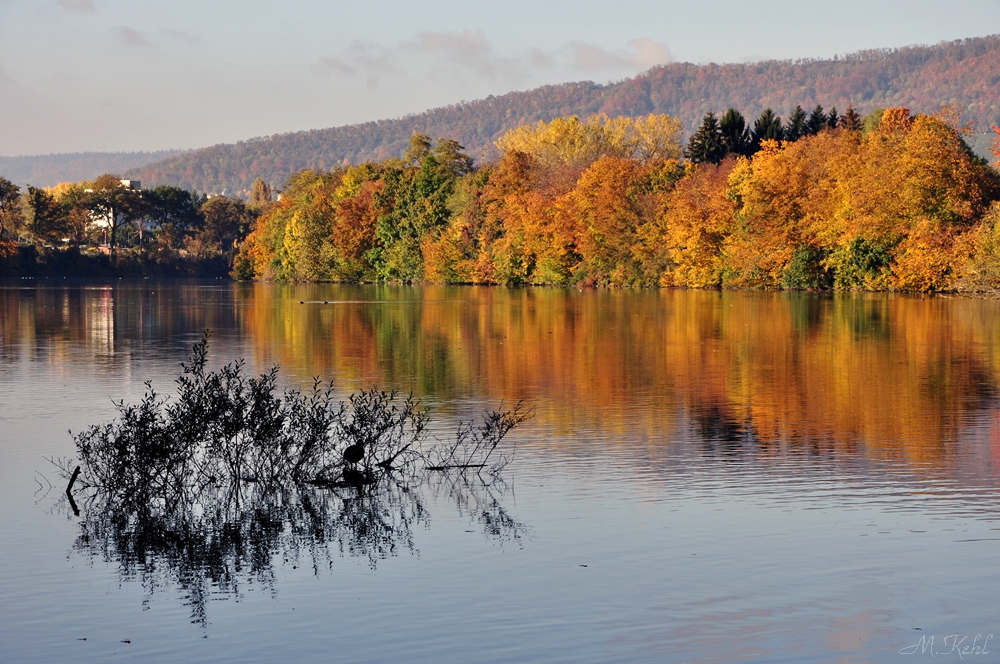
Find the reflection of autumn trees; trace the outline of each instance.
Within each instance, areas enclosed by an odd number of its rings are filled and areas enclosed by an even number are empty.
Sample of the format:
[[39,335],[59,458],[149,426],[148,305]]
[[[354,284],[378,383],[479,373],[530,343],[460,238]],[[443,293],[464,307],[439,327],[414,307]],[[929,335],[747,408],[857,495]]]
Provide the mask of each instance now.
[[82,363],[102,367],[130,361],[127,350],[141,339],[145,348],[170,347],[208,326],[226,343],[245,338],[252,366],[282,365],[283,375],[302,387],[314,376],[331,378],[346,392],[375,385],[416,393],[447,412],[456,404],[527,401],[537,407],[532,426],[551,433],[551,444],[577,444],[592,437],[604,441],[647,439],[652,453],[666,441],[698,441],[716,447],[751,439],[760,451],[792,448],[825,452],[861,451],[868,455],[916,461],[945,462],[970,424],[989,416],[1000,381],[1000,328],[996,301],[851,294],[763,293],[691,290],[589,290],[437,286],[421,288],[300,284],[231,284],[215,288],[135,284],[89,288],[0,289],[0,362],[11,367],[30,354],[32,361],[69,372]]
[[[245,322],[258,347],[276,353],[265,361],[277,361],[300,375],[336,375],[352,387],[372,381],[417,392],[438,401],[463,400],[477,394],[487,401],[526,399],[537,405],[537,425],[556,432],[600,431],[603,437],[640,437],[659,441],[702,436],[720,443],[743,437],[757,441],[762,450],[792,447],[829,452],[865,450],[867,454],[920,462],[946,459],[967,423],[989,405],[1000,378],[1000,331],[994,323],[995,302],[851,295],[763,294],[705,291],[579,292],[556,289],[511,289],[435,287],[420,289],[258,285]],[[360,300],[379,297],[378,303],[298,305],[298,300]]]

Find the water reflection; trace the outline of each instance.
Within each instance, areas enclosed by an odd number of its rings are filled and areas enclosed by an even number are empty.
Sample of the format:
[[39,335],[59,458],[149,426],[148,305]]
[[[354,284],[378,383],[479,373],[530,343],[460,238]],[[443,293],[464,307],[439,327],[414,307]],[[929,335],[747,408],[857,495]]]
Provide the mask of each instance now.
[[[256,341],[255,348],[286,365],[343,376],[379,376],[383,381],[447,399],[472,394],[539,401],[539,417],[552,431],[578,434],[589,429],[613,437],[659,441],[694,436],[711,449],[727,449],[749,437],[766,451],[795,446],[853,453],[861,447],[873,457],[920,463],[948,462],[968,422],[994,408],[1000,368],[1000,331],[997,302],[870,295],[677,291],[581,293],[555,289],[433,288],[368,290],[377,305],[302,305],[298,302],[358,293],[355,289],[258,285],[240,295],[253,301],[241,323]],[[573,437],[552,437],[552,445],[561,445]]]
[[589,453],[578,445],[582,433],[610,443],[646,441],[651,457],[668,453],[670,441],[693,439],[721,454],[746,440],[779,454],[792,447],[920,464],[951,464],[959,441],[971,425],[996,427],[996,395],[1000,372],[1000,302],[874,295],[694,291],[586,292],[544,288],[408,287],[323,285],[223,284],[213,285],[125,284],[112,287],[0,289],[0,368],[26,349],[52,363],[66,363],[84,347],[87,361],[104,362],[116,349],[142,338],[155,344],[208,327],[241,342],[256,367],[276,364],[302,385],[312,376],[333,377],[348,390],[377,384],[414,392],[436,402],[523,400],[537,404],[537,423],[551,446],[577,445],[573,453]]
[[451,473],[424,478],[421,482],[389,483],[352,487],[268,486],[244,485],[238,493],[228,488],[206,487],[171,504],[160,501],[122,503],[112,492],[87,492],[80,505],[81,518],[73,548],[79,554],[117,566],[120,580],[139,582],[149,596],[159,591],[179,589],[190,609],[192,623],[208,625],[208,602],[228,597],[239,598],[251,583],[275,592],[276,566],[303,566],[316,574],[333,565],[333,559],[345,556],[363,558],[373,570],[385,558],[416,551],[413,530],[430,526],[428,500],[447,498],[465,516],[481,525],[485,536],[497,542],[521,541],[527,529],[508,512],[503,501],[508,489],[503,483],[482,483],[475,476]]

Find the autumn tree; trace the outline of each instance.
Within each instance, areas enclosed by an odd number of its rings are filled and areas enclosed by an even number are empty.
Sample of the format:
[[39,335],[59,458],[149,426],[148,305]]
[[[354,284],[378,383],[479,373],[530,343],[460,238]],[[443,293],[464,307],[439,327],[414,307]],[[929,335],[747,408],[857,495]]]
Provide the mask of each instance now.
[[541,121],[535,125],[527,125],[510,131],[496,141],[496,146],[505,152],[516,151],[531,155],[544,167],[571,164],[583,169],[603,156],[615,156],[646,161],[679,159],[682,153],[680,142],[681,122],[675,118],[665,115],[652,115],[635,118],[624,117],[612,118],[602,114],[591,116],[582,122],[577,116],[556,118],[549,122]]
[[272,201],[272,193],[270,185],[259,177],[254,180],[252,185],[249,203],[249,207],[260,209],[264,207]]
[[995,160],[994,164],[1000,166],[1000,128],[996,125],[991,125],[991,129],[995,134],[991,145],[990,150]]
[[92,221],[89,203],[90,194],[86,190],[84,183],[61,183],[50,191],[61,208],[64,219],[64,232],[71,246],[79,246],[88,242],[90,238],[92,229]]
[[409,146],[405,153],[404,160],[407,164],[419,166],[423,162],[424,158],[430,154],[433,142],[430,136],[422,132],[415,132],[410,139]]
[[729,175],[736,162],[728,158],[718,166],[700,165],[677,182],[676,186],[667,196],[657,221],[658,233],[655,239],[666,256],[663,262],[667,267],[661,275],[660,284],[668,286],[681,286],[697,288],[714,287],[721,285],[725,267],[725,258],[722,253],[722,246],[726,238],[733,232],[735,205],[727,193]]
[[[643,224],[656,213],[656,202],[648,195],[647,170],[635,161],[616,157],[605,157],[595,163],[582,175],[576,189],[567,197],[566,205],[575,222],[575,246],[583,261],[575,268],[577,280],[593,285],[629,286],[643,284],[638,231]],[[657,283],[655,274],[652,283]]]
[[844,163],[840,178],[843,195],[842,208],[835,216],[840,222],[837,245],[829,260],[837,272],[838,286],[845,288],[915,290],[937,290],[945,287],[956,274],[961,260],[955,249],[963,244],[957,240],[970,231],[1000,193],[997,173],[985,166],[972,154],[958,130],[931,116],[911,116],[906,108],[890,108],[881,113],[879,125],[866,133],[853,160]]
[[0,177],[0,242],[13,242],[18,238],[23,222],[22,208],[20,203],[21,195],[20,188],[8,179]]
[[332,240],[336,253],[334,270],[338,278],[350,280],[370,280],[374,277],[365,258],[375,245],[377,222],[380,215],[387,211],[380,205],[384,184],[370,167],[351,167],[344,175],[336,195],[338,199],[332,227]]
[[863,127],[863,121],[861,117],[856,111],[852,105],[849,105],[845,113],[838,119],[838,126],[851,131],[861,131]]

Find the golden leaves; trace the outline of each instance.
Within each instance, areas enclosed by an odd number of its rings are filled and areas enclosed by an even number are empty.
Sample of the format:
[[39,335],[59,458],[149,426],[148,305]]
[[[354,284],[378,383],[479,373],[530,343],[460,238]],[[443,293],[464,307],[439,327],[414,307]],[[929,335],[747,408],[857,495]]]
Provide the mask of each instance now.
[[582,121],[576,116],[556,118],[549,122],[541,121],[535,125],[526,125],[510,131],[496,141],[497,147],[506,152],[521,152],[532,156],[543,166],[550,167],[559,164],[576,164],[589,165],[605,155],[637,160],[643,163],[660,160],[678,160],[682,153],[680,137],[682,126],[678,119],[665,115],[651,115],[634,118],[622,116],[612,119],[602,113]]

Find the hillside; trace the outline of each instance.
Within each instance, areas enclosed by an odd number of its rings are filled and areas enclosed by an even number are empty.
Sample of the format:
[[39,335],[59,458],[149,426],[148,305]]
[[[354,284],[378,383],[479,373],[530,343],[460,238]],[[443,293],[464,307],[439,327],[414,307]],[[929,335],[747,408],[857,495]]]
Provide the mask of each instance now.
[[88,180],[105,173],[120,173],[127,170],[141,167],[181,153],[181,151],[172,150],[152,152],[116,152],[112,153],[96,152],[54,154],[30,156],[0,156],[0,175],[20,185],[30,184],[42,187],[53,186],[61,182]]
[[201,149],[130,170],[128,175],[152,184],[169,184],[202,191],[236,193],[246,192],[257,176],[279,186],[291,173],[306,168],[328,169],[343,162],[356,163],[400,154],[414,131],[456,139],[477,156],[505,131],[526,123],[571,114],[639,115],[656,112],[678,116],[690,130],[708,110],[721,111],[732,106],[753,117],[769,106],[784,117],[797,103],[809,109],[817,103],[843,111],[851,103],[863,114],[876,107],[905,106],[916,112],[934,112],[944,103],[959,104],[980,131],[1000,120],[1000,35],[922,46],[864,51],[827,60],[772,61],[746,64],[700,65],[677,63],[656,67],[636,77],[605,86],[587,82],[556,85],[443,107],[396,119],[264,137]]

